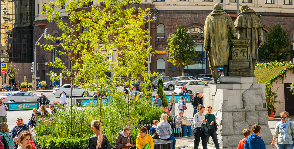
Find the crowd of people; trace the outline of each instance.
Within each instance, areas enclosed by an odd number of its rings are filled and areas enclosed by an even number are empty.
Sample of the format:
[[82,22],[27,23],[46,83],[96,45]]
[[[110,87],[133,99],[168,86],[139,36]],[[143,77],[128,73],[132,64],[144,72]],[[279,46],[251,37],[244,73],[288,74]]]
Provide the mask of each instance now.
[[[193,106],[193,122],[189,123],[188,119],[184,114],[184,112],[187,107],[184,96],[181,96],[177,106],[179,113],[177,116],[175,113],[175,108],[176,98],[173,92],[172,95],[169,99],[168,109],[175,122],[175,128],[181,129],[183,137],[190,137],[194,134],[194,149],[198,149],[200,141],[201,139],[202,143],[203,149],[207,149],[208,140],[211,137],[214,143],[216,149],[220,149],[217,134],[217,130],[219,125],[216,121],[216,117],[212,112],[212,106],[203,107],[203,97],[198,93],[194,93],[191,99],[191,103]],[[0,99],[0,149],[2,145],[6,149],[32,149],[32,130],[36,125],[37,118],[42,119],[54,115],[57,111],[52,104],[50,107],[51,113],[49,113],[45,106],[48,99],[43,95],[39,98],[40,104],[40,110],[34,109],[30,120],[28,124],[24,124],[22,117],[17,118],[16,125],[10,132],[6,123],[7,120],[6,115],[7,108]],[[124,127],[118,134],[116,138],[115,147],[118,149],[131,149],[134,145],[138,149],[154,149],[154,139],[168,140],[172,141],[173,149],[175,149],[176,140],[173,133],[171,124],[167,122],[168,115],[164,113],[161,116],[160,120],[153,120],[154,125],[150,129],[150,134],[148,134],[148,130],[144,126],[140,128],[135,143],[130,134],[130,128]],[[294,130],[294,124],[289,121],[289,113],[285,111],[280,114],[281,121],[276,125],[275,132],[271,146],[274,147],[274,142],[277,141],[278,149],[293,149],[293,143],[292,139]],[[264,141],[259,136],[261,132],[261,127],[256,124],[250,129],[244,129],[243,132],[244,138],[239,143],[237,149],[266,149]],[[103,131],[101,121],[95,120],[91,124],[91,129],[95,132],[93,136],[89,138],[88,149],[110,149],[111,147],[106,135],[102,133]],[[162,101],[157,94],[153,100],[153,106],[162,107]]]

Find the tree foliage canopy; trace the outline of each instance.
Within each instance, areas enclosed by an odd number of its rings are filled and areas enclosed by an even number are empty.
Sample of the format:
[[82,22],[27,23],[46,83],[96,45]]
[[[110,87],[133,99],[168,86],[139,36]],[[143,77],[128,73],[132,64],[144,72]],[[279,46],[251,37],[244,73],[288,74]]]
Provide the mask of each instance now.
[[283,61],[287,61],[288,59],[288,57],[291,51],[290,46],[290,41],[288,35],[288,33],[282,28],[280,24],[277,24],[273,26],[270,31],[267,35],[263,45],[259,48],[259,58],[261,62],[266,62]]
[[187,28],[183,26],[180,26],[177,30],[177,32],[169,36],[167,40],[169,46],[167,49],[169,53],[168,54],[168,62],[169,60],[172,64],[182,68],[183,69],[188,65],[190,65],[198,63],[201,60],[197,59],[199,52],[196,52],[195,49],[195,44],[192,37],[188,32]]
[[[124,85],[128,85],[132,88],[132,83],[142,78],[148,83],[150,83],[149,79],[151,75],[147,72],[146,61],[150,48],[147,48],[150,37],[147,29],[141,28],[150,20],[143,20],[144,16],[148,16],[149,9],[143,10],[139,7],[131,4],[140,3],[140,0],[126,0],[122,1],[116,0],[101,0],[100,2],[104,6],[94,6],[87,8],[83,8],[83,6],[94,0],[69,0],[65,10],[71,23],[66,23],[61,15],[59,11],[54,11],[52,6],[61,9],[66,0],[58,0],[55,2],[51,1],[49,5],[43,4],[43,6],[46,10],[47,18],[49,22],[55,22],[62,31],[62,35],[58,38],[48,34],[47,39],[52,40],[59,40],[63,49],[57,52],[61,55],[71,55],[72,68],[68,68],[62,60],[58,58],[51,65],[62,69],[63,78],[72,77],[74,85],[79,85],[89,91],[102,91],[112,97],[116,97],[117,89],[117,85],[121,76],[129,76],[130,80]],[[52,50],[54,45],[44,45],[45,50]],[[52,71],[51,78],[53,80],[60,79]],[[115,52],[118,56],[117,59],[110,59]],[[111,76],[107,75],[111,73]]]

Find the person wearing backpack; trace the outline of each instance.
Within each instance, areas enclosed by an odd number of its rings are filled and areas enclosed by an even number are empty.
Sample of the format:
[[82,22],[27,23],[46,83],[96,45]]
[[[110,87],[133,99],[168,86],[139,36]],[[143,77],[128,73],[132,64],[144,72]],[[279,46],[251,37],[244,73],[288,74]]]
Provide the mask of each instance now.
[[272,148],[274,148],[274,143],[277,138],[277,149],[293,149],[293,140],[294,134],[293,136],[294,130],[294,125],[293,123],[289,121],[288,116],[289,118],[289,113],[286,111],[285,111],[281,113],[280,114],[281,121],[276,125],[275,131],[271,145]]
[[[0,123],[0,131],[1,141],[3,143],[4,147],[4,149],[14,149],[14,145],[15,145],[11,135],[9,132],[8,126],[5,122],[1,122],[3,123]],[[1,146],[1,142],[0,144],[0,149],[2,149]]]

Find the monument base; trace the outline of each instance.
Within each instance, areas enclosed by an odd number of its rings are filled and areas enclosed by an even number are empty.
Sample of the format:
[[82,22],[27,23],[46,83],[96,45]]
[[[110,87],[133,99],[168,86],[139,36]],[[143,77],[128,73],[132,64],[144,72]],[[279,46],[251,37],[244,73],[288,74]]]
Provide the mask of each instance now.
[[[261,126],[261,134],[259,135],[264,141],[268,148],[272,140],[272,135],[268,125],[268,115],[266,103],[265,88],[265,84],[257,82],[255,77],[229,77],[220,77],[220,84],[210,84],[210,88],[204,88],[204,107],[211,105],[214,113],[216,117],[216,122],[220,125],[217,131],[219,143],[221,148],[228,149],[233,149],[237,148],[240,140],[244,138],[243,133],[242,134],[243,129],[252,129],[252,125],[257,124]],[[208,144],[213,144],[211,139]]]

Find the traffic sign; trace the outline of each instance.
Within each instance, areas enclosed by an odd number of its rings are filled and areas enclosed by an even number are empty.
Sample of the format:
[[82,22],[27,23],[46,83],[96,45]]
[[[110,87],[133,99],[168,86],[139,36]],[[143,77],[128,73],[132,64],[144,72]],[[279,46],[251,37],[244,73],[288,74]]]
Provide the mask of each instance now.
[[1,63],[1,69],[7,69],[7,63]]
[[6,73],[6,70],[4,69],[3,68],[1,72],[3,73]]

